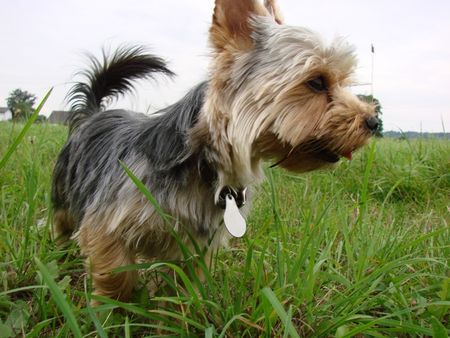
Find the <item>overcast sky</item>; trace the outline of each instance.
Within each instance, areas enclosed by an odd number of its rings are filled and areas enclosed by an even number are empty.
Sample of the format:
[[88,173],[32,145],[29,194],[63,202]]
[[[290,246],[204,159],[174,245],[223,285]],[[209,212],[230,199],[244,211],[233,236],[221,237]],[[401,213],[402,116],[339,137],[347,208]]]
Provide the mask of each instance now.
[[[2,17],[0,23],[0,106],[6,106],[6,98],[13,89],[20,88],[31,92],[42,98],[51,86],[54,90],[44,110],[47,116],[52,110],[66,108],[64,99],[74,75],[85,63],[84,52],[88,51],[97,55],[103,46],[115,47],[123,43],[135,43],[149,45],[152,51],[168,60],[170,67],[178,76],[173,80],[162,80],[156,85],[142,85],[135,95],[118,103],[119,107],[148,112],[161,108],[179,98],[192,86],[206,77],[208,61],[207,31],[210,23],[214,0],[63,0],[57,1],[1,0]],[[278,0],[287,24],[309,27],[320,32],[327,41],[336,36],[343,36],[356,46],[359,62],[356,76],[360,83],[371,83],[371,43],[375,46],[374,94],[382,104],[385,130],[441,131],[450,129],[450,0],[389,0],[367,1],[355,0],[329,1]],[[353,89],[358,93],[370,94],[370,86],[366,85]]]

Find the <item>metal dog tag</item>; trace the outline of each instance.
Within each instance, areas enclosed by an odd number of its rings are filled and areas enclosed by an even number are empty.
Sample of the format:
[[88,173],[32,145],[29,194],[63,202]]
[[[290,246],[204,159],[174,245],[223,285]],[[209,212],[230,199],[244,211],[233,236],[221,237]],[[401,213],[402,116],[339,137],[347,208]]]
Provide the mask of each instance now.
[[230,234],[235,237],[241,237],[245,234],[246,230],[246,222],[241,214],[234,198],[230,193],[226,197],[226,205],[224,215],[224,222],[227,229]]

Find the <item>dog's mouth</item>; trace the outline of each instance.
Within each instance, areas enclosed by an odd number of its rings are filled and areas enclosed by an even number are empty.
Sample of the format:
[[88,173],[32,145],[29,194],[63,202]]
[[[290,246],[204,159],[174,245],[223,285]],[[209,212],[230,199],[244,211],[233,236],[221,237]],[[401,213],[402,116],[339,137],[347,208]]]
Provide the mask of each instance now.
[[287,143],[278,142],[275,135],[262,139],[258,145],[258,154],[264,158],[274,161],[271,167],[279,166],[295,172],[306,172],[337,163],[341,158],[352,159],[353,153],[359,146],[349,147],[343,147],[336,145],[332,140],[325,138],[313,138],[298,145],[293,147]]
[[313,156],[319,159],[325,161],[323,162],[335,163],[337,162],[343,157],[347,158],[348,160],[352,160],[353,152],[349,151],[338,153],[324,148],[317,151],[313,153]]
[[271,167],[280,166],[297,171],[308,171],[330,164],[338,163],[341,158],[352,159],[353,151],[356,149],[348,150],[333,150],[326,145],[330,143],[315,139],[293,148],[290,151],[286,152],[284,157],[280,159]]
[[297,148],[292,152],[297,152],[305,154],[309,156],[328,163],[335,163],[339,161],[342,157],[352,160],[352,154],[355,149],[338,150],[330,148],[328,144],[333,144],[324,139],[314,139],[305,143]]
[[331,151],[327,149],[321,149],[321,150],[314,152],[313,155],[316,158],[325,162],[334,163],[338,162],[340,158],[340,157],[338,154]]

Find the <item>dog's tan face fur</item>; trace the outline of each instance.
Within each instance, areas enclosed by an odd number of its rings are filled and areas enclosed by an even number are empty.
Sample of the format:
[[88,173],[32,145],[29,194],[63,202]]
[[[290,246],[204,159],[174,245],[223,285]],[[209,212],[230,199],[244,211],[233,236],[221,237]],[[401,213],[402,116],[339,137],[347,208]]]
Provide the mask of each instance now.
[[[307,29],[285,25],[274,1],[267,1],[263,4],[255,0],[230,1],[226,0],[217,0],[210,35],[214,56],[210,72],[210,86],[202,117],[211,135],[211,141],[222,156],[224,184],[238,175],[252,182],[260,176],[259,161],[270,160],[289,170],[298,172],[311,170],[337,162],[341,156],[349,157],[353,151],[362,146],[372,134],[366,125],[366,120],[374,114],[374,107],[361,101],[346,88],[352,81],[352,76],[356,63],[353,48],[340,39],[326,46],[317,35]],[[314,90],[307,82],[316,79],[326,90]]]

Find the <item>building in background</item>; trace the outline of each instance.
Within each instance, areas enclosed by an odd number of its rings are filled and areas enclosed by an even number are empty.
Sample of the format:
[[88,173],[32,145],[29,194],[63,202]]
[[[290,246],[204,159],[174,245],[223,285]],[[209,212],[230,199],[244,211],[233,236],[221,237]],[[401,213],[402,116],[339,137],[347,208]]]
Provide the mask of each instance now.
[[52,111],[47,121],[50,123],[60,124],[64,124],[65,126],[68,122],[69,111],[58,111],[54,110],[56,111]]
[[0,107],[0,121],[7,121],[12,119],[12,114],[11,110],[7,107]]

